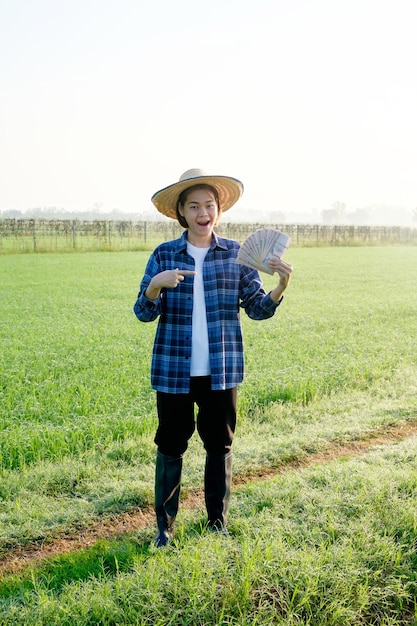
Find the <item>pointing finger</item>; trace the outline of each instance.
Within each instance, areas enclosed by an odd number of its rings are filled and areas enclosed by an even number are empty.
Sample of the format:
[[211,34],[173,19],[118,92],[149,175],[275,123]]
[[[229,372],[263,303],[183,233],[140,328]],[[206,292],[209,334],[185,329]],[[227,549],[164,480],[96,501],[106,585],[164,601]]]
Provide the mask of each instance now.
[[196,273],[195,271],[189,270],[181,270],[177,268],[176,267],[177,272],[181,275],[183,276],[188,275],[195,275]]

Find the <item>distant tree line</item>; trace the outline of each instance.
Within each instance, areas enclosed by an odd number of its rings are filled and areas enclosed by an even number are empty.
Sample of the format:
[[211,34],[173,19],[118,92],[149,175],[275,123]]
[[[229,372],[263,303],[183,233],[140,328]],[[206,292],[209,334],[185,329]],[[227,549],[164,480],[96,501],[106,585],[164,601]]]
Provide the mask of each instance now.
[[[278,223],[283,224],[290,223],[320,223],[326,225],[394,225],[411,226],[417,223],[417,206],[412,212],[400,207],[374,206],[359,208],[349,211],[345,202],[336,201],[332,204],[331,208],[309,214],[299,214],[296,219],[289,219],[285,212],[279,210],[265,211],[260,210],[256,211],[257,221],[265,223]],[[104,212],[100,203],[96,203],[85,211],[69,211],[56,207],[39,207],[23,211],[11,209],[0,211],[0,218],[11,219],[78,220],[88,221],[101,220],[124,221],[145,221],[149,222],[170,221],[152,208],[144,211],[126,212],[116,209],[109,212]],[[253,222],[254,212],[244,208],[233,214],[227,214],[223,217],[223,221],[231,221],[235,223]]]
[[388,222],[393,225],[398,225],[408,223],[417,223],[417,207],[411,212],[398,208],[380,206],[360,208],[349,212],[345,202],[334,202],[331,208],[321,211],[322,224],[337,224],[367,225],[376,224],[387,224]]

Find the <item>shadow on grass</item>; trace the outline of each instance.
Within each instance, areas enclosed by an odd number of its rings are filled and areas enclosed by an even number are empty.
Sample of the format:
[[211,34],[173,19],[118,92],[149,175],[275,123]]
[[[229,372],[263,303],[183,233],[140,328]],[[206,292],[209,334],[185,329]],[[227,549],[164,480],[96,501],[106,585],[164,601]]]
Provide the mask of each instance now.
[[58,592],[69,583],[87,580],[95,577],[110,576],[115,575],[119,572],[125,572],[129,570],[134,562],[142,558],[147,558],[152,551],[150,537],[142,538],[130,537],[113,540],[100,540],[91,547],[83,550],[53,557],[35,569],[29,569],[17,575],[9,575],[0,582],[0,598],[5,599],[12,596],[23,595],[36,589],[40,589]]
[[[154,545],[154,539],[155,529],[145,529],[138,534],[110,540],[99,540],[90,547],[79,551],[62,554],[48,559],[35,568],[31,567],[18,574],[9,574],[0,581],[0,600],[19,597],[38,590],[59,593],[69,584],[94,578],[111,577],[131,570],[135,563],[149,558],[155,555],[157,551]],[[199,537],[207,532],[206,523],[195,521],[185,524],[180,524],[176,530],[175,537],[172,542],[172,547],[178,549],[182,544],[190,539]]]

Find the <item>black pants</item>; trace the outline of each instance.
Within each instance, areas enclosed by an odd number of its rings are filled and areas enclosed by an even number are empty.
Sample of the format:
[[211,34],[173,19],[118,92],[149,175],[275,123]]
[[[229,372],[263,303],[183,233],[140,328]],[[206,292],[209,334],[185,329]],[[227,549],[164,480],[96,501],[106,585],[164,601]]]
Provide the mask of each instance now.
[[157,406],[159,423],[154,442],[162,454],[173,456],[180,456],[185,452],[188,446],[188,442],[195,430],[195,404],[198,408],[197,417],[197,429],[207,453],[213,455],[227,454],[231,449],[236,423],[236,413],[237,387],[221,391],[211,391],[211,377],[191,377],[190,393],[186,394],[173,394],[157,392]]

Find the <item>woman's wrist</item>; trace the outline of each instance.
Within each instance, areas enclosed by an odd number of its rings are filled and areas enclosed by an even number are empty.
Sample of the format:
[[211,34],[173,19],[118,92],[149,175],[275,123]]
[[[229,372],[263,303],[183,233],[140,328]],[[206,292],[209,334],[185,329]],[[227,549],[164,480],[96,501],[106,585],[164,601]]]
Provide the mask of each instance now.
[[159,287],[156,287],[152,285],[152,281],[151,281],[144,293],[145,297],[149,299],[150,300],[156,300],[159,296],[161,291]]

